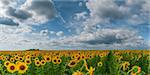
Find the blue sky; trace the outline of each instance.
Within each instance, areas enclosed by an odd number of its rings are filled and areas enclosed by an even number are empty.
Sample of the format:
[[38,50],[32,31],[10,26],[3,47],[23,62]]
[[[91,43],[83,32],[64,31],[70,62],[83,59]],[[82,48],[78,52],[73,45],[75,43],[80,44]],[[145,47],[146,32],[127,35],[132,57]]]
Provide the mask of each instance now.
[[150,10],[148,9],[150,4],[149,0],[20,0],[1,0],[0,3],[0,40],[0,50],[13,50],[37,48],[40,49],[97,49],[149,49],[150,44],[149,39],[149,27],[150,29],[149,16]]

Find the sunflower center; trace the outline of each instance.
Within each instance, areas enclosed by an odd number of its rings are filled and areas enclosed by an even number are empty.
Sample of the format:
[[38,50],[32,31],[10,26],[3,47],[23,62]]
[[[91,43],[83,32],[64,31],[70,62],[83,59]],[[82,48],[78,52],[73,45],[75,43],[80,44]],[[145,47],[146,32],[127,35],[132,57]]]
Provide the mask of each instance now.
[[48,57],[47,60],[50,60]]
[[39,64],[39,62],[36,63]]
[[9,63],[6,63],[6,65],[9,65]]
[[56,62],[56,60],[53,61]]
[[75,63],[76,62],[71,62],[71,65],[74,65]]
[[22,64],[20,67],[21,70],[24,70],[25,68],[24,64],[23,66]]
[[78,60],[80,60],[80,57],[78,57]]
[[27,61],[27,63],[30,63],[30,61]]
[[14,66],[10,66],[10,69],[13,70],[16,68]]

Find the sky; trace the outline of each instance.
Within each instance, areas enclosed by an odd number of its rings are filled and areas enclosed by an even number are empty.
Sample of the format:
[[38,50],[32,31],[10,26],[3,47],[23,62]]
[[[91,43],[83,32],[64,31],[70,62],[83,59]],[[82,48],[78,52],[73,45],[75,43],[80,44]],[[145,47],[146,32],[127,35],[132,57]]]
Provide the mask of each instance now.
[[150,0],[0,0],[0,50],[22,50],[31,49],[54,50],[84,50],[88,49],[91,50],[96,49],[100,50],[113,49],[125,50],[146,49],[150,49],[149,29],[150,27]]

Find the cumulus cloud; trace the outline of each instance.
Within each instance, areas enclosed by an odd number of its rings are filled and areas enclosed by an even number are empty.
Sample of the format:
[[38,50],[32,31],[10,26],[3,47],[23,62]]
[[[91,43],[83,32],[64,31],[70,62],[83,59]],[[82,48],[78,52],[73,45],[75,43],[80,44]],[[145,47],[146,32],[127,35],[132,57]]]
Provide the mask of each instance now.
[[142,37],[136,34],[138,33],[132,30],[115,29],[103,29],[99,30],[95,31],[97,32],[89,33],[80,33],[82,34],[66,37],[62,37],[56,40],[52,40],[48,42],[51,43],[52,46],[57,46],[61,47],[63,46],[64,48],[67,47],[69,48],[70,47],[74,48],[73,47],[81,48],[85,49],[83,48],[96,49],[120,49],[131,48],[131,46],[134,50],[134,48],[138,48],[141,47],[146,46]]
[[[98,23],[111,23],[115,21],[117,21],[118,22],[123,20],[134,25],[137,25],[147,22],[148,17],[146,16],[149,16],[147,12],[149,11],[148,5],[149,7],[149,1],[147,0],[126,0],[124,4],[120,5],[118,5],[115,1],[115,0],[89,0],[86,4],[86,5],[89,10],[91,15],[91,19],[89,20],[93,20],[98,19],[100,20],[97,22],[95,22],[95,24]],[[137,22],[133,22],[133,20],[134,17],[136,17],[136,19],[134,19],[134,21],[135,21]],[[133,15],[137,15],[138,16],[131,16]],[[94,16],[94,19],[93,18]]]
[[13,26],[17,26],[20,25],[12,20],[12,19],[4,17],[0,17],[0,24],[8,25]]
[[32,14],[32,18],[31,16],[29,20],[34,22],[35,23],[43,23],[55,17],[57,12],[56,11],[54,6],[51,0],[28,0],[21,6],[20,10],[21,9],[25,11],[27,11]]
[[55,34],[58,36],[62,36],[64,34],[63,31],[59,31]]
[[19,10],[11,7],[10,6],[7,10],[8,15],[18,19],[25,20],[31,17],[32,16],[31,13],[28,12],[24,10]]
[[18,4],[16,0],[11,0],[7,1],[5,0],[1,0],[0,3],[0,17],[5,17],[9,18],[18,23],[21,25],[24,24],[30,25],[42,23],[46,22],[50,20],[55,17],[57,12],[56,11],[54,6],[51,0],[26,0],[24,4],[18,5]]

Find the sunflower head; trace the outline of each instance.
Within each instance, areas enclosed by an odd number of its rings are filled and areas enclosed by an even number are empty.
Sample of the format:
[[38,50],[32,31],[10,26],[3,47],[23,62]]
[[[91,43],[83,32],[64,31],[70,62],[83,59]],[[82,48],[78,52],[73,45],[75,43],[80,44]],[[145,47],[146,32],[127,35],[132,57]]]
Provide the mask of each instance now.
[[40,66],[40,61],[38,60],[36,60],[34,61],[36,66]]
[[17,64],[18,73],[22,73],[21,74],[25,73],[28,69],[27,63],[26,65],[24,62],[21,62]]
[[76,66],[77,62],[77,60],[71,60],[68,65],[69,67],[73,67]]
[[19,60],[19,56],[17,55],[13,58],[15,58],[15,60]]
[[26,59],[24,62],[29,65],[33,62],[29,59]]
[[80,71],[76,71],[75,73],[74,71],[72,75],[82,75],[84,74]]
[[94,75],[95,68],[91,67],[90,68],[88,73],[91,75]]
[[61,59],[57,59],[57,64],[59,64],[63,61]]
[[46,63],[46,61],[45,60],[41,60],[40,63],[41,65],[45,65]]
[[9,56],[5,56],[5,60],[8,60],[9,58]]
[[33,59],[35,60],[33,61],[39,60],[39,58],[37,57]]
[[46,62],[50,62],[51,61],[51,57],[47,56],[44,56],[44,58]]
[[10,64],[10,61],[5,61],[4,64],[5,68],[6,67]]
[[14,58],[10,58],[9,60],[10,62],[14,62],[16,60]]
[[19,61],[23,61],[25,59],[23,57],[19,57]]
[[11,73],[13,73],[17,71],[17,68],[15,64],[11,63],[7,66],[7,71]]
[[3,60],[3,56],[0,56],[0,60]]
[[100,67],[104,66],[103,65],[103,64],[100,60],[100,63],[99,61],[97,65]]
[[122,64],[123,69],[124,71],[128,69],[128,66],[131,64],[128,62],[126,62]]
[[31,57],[31,55],[26,55],[25,57],[26,59],[30,59]]

